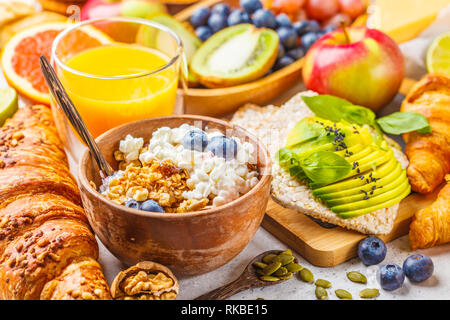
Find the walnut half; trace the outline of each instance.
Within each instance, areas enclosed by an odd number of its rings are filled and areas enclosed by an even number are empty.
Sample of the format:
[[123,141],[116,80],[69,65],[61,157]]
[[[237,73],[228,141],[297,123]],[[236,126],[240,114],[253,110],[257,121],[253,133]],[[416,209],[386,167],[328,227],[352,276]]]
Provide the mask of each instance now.
[[111,287],[111,294],[114,300],[175,300],[179,291],[178,281],[171,271],[166,267],[157,263],[149,261],[143,261],[119,273],[114,280]]

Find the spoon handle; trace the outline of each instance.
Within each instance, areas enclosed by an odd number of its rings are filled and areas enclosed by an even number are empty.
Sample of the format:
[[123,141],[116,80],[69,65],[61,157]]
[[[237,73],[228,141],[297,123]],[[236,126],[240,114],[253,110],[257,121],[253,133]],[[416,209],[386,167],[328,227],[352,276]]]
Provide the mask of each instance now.
[[234,281],[223,286],[213,290],[196,298],[195,300],[223,300],[228,298],[240,292],[248,289],[251,287],[246,279],[240,277]]
[[73,127],[86,144],[90,150],[99,167],[101,174],[109,176],[113,174],[113,171],[101,153],[96,143],[78,112],[73,103],[67,94],[63,86],[59,80],[54,69],[45,57],[41,56],[40,58],[41,68],[47,84],[53,96],[64,112]]

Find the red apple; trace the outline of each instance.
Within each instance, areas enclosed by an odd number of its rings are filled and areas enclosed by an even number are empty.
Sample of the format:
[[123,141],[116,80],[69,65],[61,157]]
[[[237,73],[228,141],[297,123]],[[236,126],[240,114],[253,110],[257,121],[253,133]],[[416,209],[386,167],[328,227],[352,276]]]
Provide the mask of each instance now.
[[307,88],[322,94],[334,95],[348,100],[355,104],[368,107],[376,111],[389,102],[398,91],[404,76],[404,61],[398,45],[388,36],[380,31],[363,27],[351,27],[344,29],[340,28],[321,37],[310,49],[305,57],[303,69],[303,79]]

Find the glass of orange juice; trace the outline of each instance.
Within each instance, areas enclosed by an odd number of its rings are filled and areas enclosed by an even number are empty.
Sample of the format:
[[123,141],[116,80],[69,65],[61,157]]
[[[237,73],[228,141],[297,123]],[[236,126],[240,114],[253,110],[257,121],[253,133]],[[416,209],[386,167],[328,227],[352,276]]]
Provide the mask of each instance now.
[[[180,69],[183,65],[184,58],[181,41],[176,34],[166,27],[153,22],[141,19],[118,17],[92,20],[73,25],[59,34],[54,41],[52,49],[52,63],[56,70],[60,80],[94,138],[114,127],[130,122],[151,117],[163,116],[172,114],[176,103]],[[83,144],[65,117],[63,111],[52,98],[52,108],[58,130],[68,153],[77,162],[84,148]]]

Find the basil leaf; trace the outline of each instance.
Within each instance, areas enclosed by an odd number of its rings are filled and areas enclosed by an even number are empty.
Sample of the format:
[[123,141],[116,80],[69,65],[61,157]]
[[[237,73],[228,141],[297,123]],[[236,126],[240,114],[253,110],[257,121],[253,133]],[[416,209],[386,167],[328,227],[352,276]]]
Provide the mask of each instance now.
[[371,110],[367,108],[361,106],[353,105],[347,105],[342,107],[342,118],[346,120],[347,122],[354,123],[360,125],[373,125],[376,117],[375,113]]
[[384,132],[391,134],[398,135],[404,133],[413,131],[417,131],[420,133],[431,133],[431,127],[426,117],[421,114],[413,112],[396,112],[387,116],[380,118],[376,120]]
[[342,118],[342,107],[347,106],[352,104],[346,100],[336,97],[329,95],[319,95],[315,96],[302,96],[303,100],[310,110],[312,111],[319,117],[330,120],[336,122],[340,121]]
[[350,172],[352,167],[350,163],[340,156],[335,153],[327,151],[319,151],[309,155],[300,162],[301,167],[306,175],[312,182],[324,184],[329,184],[339,180],[343,178]]
[[305,118],[300,120],[290,132],[287,138],[285,147],[289,148],[290,147],[297,144],[302,143],[308,140],[319,137],[324,131],[323,126],[315,122],[309,118]]

